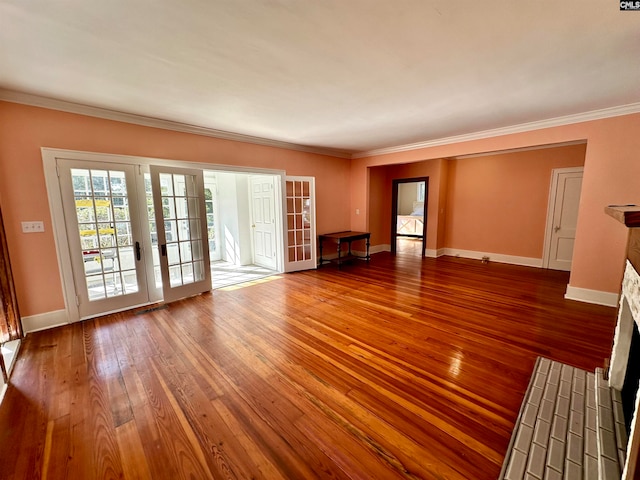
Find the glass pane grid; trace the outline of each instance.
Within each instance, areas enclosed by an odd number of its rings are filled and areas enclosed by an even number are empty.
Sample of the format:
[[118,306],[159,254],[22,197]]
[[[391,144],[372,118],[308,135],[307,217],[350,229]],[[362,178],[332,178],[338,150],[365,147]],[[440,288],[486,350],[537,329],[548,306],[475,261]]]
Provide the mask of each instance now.
[[161,182],[161,194],[165,224],[165,238],[169,268],[170,286],[175,287],[197,282],[205,278],[202,268],[194,268],[194,260],[202,259],[202,250],[200,238],[200,218],[199,199],[195,177],[190,175],[172,174],[160,174]]
[[133,240],[126,186],[125,172],[91,169],[71,169],[77,219],[87,292],[89,301],[93,301],[137,292],[138,285],[132,246]]
[[309,182],[303,181],[286,181],[286,188],[287,217],[288,237],[288,253],[289,261],[299,261],[311,259],[311,240],[310,207],[311,203]]

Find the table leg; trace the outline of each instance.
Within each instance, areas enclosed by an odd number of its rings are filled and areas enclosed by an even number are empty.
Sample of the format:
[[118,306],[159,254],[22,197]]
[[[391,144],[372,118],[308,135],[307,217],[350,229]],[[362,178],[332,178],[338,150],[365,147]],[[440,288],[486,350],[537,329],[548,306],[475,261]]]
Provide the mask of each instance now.
[[370,238],[368,237],[367,236],[365,240],[366,242],[366,261],[368,262],[370,259],[369,249],[370,247]]
[[323,264],[323,241],[321,238],[319,241],[319,252],[320,256],[319,261],[319,266],[320,268]]

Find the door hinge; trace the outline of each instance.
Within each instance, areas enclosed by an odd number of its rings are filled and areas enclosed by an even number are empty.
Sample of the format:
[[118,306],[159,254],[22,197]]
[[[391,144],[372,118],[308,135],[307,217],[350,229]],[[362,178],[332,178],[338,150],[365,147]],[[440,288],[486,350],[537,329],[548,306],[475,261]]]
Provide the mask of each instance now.
[[76,302],[76,306],[79,306],[81,302],[80,303],[80,298],[77,294],[75,298]]
[[56,174],[59,178],[60,177],[59,166],[57,163],[55,167],[56,169]]

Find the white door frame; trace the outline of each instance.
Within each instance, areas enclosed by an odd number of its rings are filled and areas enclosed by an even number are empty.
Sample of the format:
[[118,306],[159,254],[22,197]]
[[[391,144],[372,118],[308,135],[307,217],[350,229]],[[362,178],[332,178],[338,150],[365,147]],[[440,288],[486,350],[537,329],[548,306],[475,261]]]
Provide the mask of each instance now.
[[560,174],[569,173],[584,173],[584,167],[582,166],[578,167],[557,168],[552,170],[550,190],[549,191],[548,206],[545,231],[542,268],[549,268],[551,244],[551,240],[554,226],[553,223],[554,212],[556,207],[555,200],[556,190],[558,186],[558,181]]
[[[43,147],[41,151],[48,199],[53,228],[53,232],[65,307],[66,318],[69,323],[80,321],[80,316],[77,304],[73,273],[71,267],[69,243],[65,226],[64,213],[56,166],[56,159],[65,159],[89,161],[108,163],[131,164],[139,166],[138,173],[146,171],[151,164],[171,167],[194,168],[205,170],[274,175],[281,179],[281,183],[286,174],[283,170],[274,170],[228,165],[222,165],[156,158],[80,151]],[[140,173],[137,177],[141,183],[140,191],[144,192],[144,177]],[[147,222],[143,222],[146,226],[145,238],[149,236]],[[278,247],[284,252],[284,247],[281,240]],[[283,266],[279,264],[279,271],[283,271]],[[146,243],[143,248],[152,248]],[[146,268],[153,267],[153,261]],[[147,282],[150,286],[156,284]],[[145,210],[143,219],[147,215]],[[275,218],[282,217],[282,213]],[[102,312],[107,314],[112,312]]]

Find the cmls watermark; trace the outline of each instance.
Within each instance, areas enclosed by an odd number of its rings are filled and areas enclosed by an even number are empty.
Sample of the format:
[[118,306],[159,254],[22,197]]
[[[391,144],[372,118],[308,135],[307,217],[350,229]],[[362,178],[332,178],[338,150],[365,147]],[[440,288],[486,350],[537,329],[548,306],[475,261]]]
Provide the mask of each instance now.
[[640,1],[636,0],[632,1],[626,0],[621,0],[620,3],[620,10],[623,11],[640,11]]

